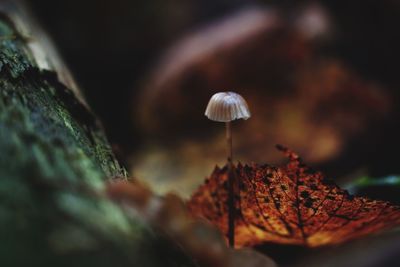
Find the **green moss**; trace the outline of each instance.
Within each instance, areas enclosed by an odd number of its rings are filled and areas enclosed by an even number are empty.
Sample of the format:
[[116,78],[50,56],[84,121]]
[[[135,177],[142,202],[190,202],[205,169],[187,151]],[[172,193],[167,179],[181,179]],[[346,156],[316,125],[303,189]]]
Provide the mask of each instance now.
[[184,266],[191,265],[190,261],[180,252],[168,245],[137,218],[128,217],[121,208],[105,197],[104,190],[107,179],[118,177],[126,180],[126,172],[117,162],[104,135],[95,118],[57,78],[53,72],[39,70],[29,54],[25,43],[4,16],[0,16],[0,37],[14,36],[16,38],[0,38],[0,237],[0,256],[3,266]]

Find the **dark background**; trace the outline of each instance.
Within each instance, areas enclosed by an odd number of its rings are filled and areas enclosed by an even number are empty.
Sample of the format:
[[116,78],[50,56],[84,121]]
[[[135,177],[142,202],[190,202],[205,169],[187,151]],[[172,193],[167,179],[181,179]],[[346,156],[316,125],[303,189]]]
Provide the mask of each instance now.
[[[120,0],[98,0],[94,1],[70,0],[44,0],[29,2],[38,19],[51,35],[78,82],[82,87],[89,103],[100,118],[112,143],[117,144],[123,151],[122,156],[131,153],[145,138],[132,119],[132,102],[140,91],[142,81],[166,49],[181,37],[208,22],[226,15],[235,10],[248,5],[262,4],[277,7],[289,18],[300,7],[313,1],[284,1],[208,0],[150,0],[142,1]],[[371,129],[379,137],[371,141],[368,134],[363,135],[348,148],[341,159],[341,166],[346,169],[346,164],[361,164],[370,166],[373,175],[400,174],[397,152],[399,147],[398,99],[400,47],[400,3],[394,0],[326,1],[317,2],[328,10],[334,24],[336,37],[323,47],[323,53],[339,58],[354,69],[360,76],[378,82],[384,86],[396,104],[394,115],[379,124],[377,129]],[[368,153],[359,153],[358,148],[371,144]],[[320,168],[329,170],[332,166],[328,163]]]

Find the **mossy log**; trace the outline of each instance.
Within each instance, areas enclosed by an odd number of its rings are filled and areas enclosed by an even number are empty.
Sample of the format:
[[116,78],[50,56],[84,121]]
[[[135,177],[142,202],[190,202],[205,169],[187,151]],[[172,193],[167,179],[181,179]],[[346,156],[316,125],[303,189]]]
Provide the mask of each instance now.
[[103,193],[108,179],[127,179],[127,174],[117,161],[96,118],[88,108],[65,68],[46,38],[30,19],[30,16],[13,1],[0,1],[0,14],[0,266],[191,266],[190,261],[181,253],[167,244],[139,219],[128,217],[120,207],[112,202]]

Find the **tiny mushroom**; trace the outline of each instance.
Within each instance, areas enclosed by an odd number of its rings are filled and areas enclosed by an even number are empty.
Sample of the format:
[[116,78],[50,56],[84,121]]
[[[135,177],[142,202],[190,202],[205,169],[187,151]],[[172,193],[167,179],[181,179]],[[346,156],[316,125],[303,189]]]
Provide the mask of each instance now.
[[234,92],[220,92],[213,95],[210,100],[205,111],[205,115],[211,120],[219,122],[226,122],[226,134],[228,145],[228,161],[231,165],[232,159],[232,142],[231,125],[231,121],[238,119],[242,119],[247,120],[251,115],[247,103],[244,98],[240,95]]
[[234,167],[232,161],[232,142],[231,121],[238,119],[248,119],[251,115],[247,104],[244,98],[240,95],[234,92],[219,92],[212,96],[206,108],[205,115],[211,120],[219,122],[225,122],[226,128],[226,134],[228,154],[227,158],[229,171],[228,186],[229,195],[228,200],[228,238],[230,247],[234,247],[234,221],[235,217],[234,198],[234,190],[235,172],[233,171]]

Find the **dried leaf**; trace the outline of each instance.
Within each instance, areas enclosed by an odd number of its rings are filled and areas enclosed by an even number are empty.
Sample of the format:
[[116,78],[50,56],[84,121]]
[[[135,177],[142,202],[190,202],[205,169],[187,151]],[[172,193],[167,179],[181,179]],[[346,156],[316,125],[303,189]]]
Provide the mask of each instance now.
[[[266,165],[238,165],[235,169],[235,204],[236,208],[235,225],[236,247],[250,246],[267,242],[301,245],[312,247],[337,244],[385,229],[393,227],[400,223],[400,207],[392,205],[388,202],[353,196],[324,177],[322,173],[314,171],[302,163],[298,155],[283,147],[277,146],[290,160],[285,166],[277,167]],[[226,235],[228,226],[227,189],[228,171],[226,167],[222,169],[217,167],[212,174],[193,196],[187,205],[191,213],[195,216],[205,218],[219,228]]]

